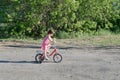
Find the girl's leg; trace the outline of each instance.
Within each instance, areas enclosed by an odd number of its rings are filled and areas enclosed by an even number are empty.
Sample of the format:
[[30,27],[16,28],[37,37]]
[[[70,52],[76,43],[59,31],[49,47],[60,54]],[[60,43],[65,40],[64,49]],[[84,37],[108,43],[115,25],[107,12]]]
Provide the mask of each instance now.
[[46,59],[48,60],[49,59],[47,55],[47,45],[44,52],[45,58]]

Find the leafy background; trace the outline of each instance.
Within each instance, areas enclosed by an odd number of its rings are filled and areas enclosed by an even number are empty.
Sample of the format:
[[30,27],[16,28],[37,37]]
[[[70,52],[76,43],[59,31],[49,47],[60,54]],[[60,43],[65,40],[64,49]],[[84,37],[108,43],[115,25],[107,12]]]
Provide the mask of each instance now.
[[61,38],[70,38],[79,37],[79,35],[89,34],[90,35],[95,35],[99,34],[101,30],[109,31],[116,34],[120,33],[120,0],[0,0],[0,38],[12,38],[10,37],[17,38],[24,38],[28,37],[32,38],[37,39],[44,37],[47,32],[48,29],[53,28],[56,32],[56,37]]

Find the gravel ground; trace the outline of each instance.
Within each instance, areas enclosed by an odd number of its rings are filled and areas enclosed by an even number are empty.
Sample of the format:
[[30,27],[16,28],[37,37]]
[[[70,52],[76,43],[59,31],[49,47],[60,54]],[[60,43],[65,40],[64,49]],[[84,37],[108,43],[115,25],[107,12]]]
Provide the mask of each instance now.
[[79,46],[58,46],[59,50],[63,57],[63,61],[60,63],[55,63],[51,60],[47,61],[45,61],[41,64],[36,64],[34,58],[36,54],[36,50],[39,50],[39,46],[37,45],[28,45],[10,44],[1,44],[0,42],[0,80],[120,80],[120,46],[110,46],[96,47],[88,46],[90,47],[84,46],[85,47]]

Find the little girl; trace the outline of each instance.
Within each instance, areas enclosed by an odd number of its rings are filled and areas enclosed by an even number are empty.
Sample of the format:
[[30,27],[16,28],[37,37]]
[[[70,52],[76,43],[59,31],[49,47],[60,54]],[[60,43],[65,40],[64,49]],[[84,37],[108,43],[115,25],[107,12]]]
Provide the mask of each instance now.
[[49,59],[47,55],[47,53],[51,46],[52,41],[53,43],[53,38],[52,38],[54,34],[53,30],[49,30],[47,35],[43,40],[41,49],[44,53],[45,59],[49,60],[47,59]]

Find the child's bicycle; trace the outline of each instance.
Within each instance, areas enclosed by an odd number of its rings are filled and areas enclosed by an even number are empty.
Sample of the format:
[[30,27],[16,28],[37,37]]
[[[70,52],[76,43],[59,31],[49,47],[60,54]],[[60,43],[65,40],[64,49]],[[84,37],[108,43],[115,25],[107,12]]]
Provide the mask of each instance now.
[[[49,53],[50,52],[46,53],[49,54],[46,56],[51,57],[52,56],[54,62],[56,63],[60,63],[62,60],[62,55],[58,53],[58,51],[56,47],[54,47],[54,49]],[[42,63],[45,59],[44,52],[42,51],[37,51],[37,53],[35,57],[35,61],[38,63]]]

